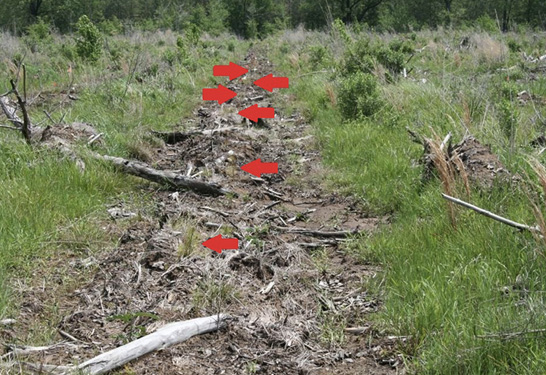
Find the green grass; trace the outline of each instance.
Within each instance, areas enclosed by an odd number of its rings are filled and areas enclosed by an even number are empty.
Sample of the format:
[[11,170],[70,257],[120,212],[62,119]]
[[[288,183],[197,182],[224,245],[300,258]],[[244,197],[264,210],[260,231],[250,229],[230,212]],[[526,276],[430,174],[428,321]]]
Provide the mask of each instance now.
[[96,212],[105,209],[104,205],[110,197],[120,194],[126,186],[132,186],[125,177],[113,173],[110,169],[88,160],[86,172],[82,174],[72,162],[67,160],[58,161],[62,156],[46,151],[32,150],[21,141],[8,137],[3,137],[3,144],[0,148],[0,174],[3,178],[3,187],[0,192],[0,250],[0,273],[4,287],[0,300],[0,313],[4,314],[10,303],[9,290],[5,284],[5,277],[13,273],[23,277],[32,267],[36,260],[48,256],[51,250],[43,246],[43,242],[50,241],[57,238],[61,228],[68,226],[78,218],[82,218],[91,222]]
[[[149,130],[163,130],[186,126],[184,121],[201,101],[201,89],[225,81],[212,76],[213,65],[242,60],[249,45],[230,36],[203,39],[197,46],[189,46],[184,56],[176,45],[177,35],[171,32],[135,33],[129,36],[107,37],[107,46],[100,60],[94,64],[83,62],[70,53],[75,41],[68,36],[53,36],[52,41],[41,46],[39,52],[32,53],[20,39],[0,33],[0,62],[6,69],[0,69],[0,85],[3,93],[9,90],[9,80],[15,76],[16,62],[23,60],[26,66],[30,117],[35,125],[51,125],[43,111],[48,111],[55,120],[64,119],[62,123],[81,122],[89,123],[104,134],[102,145],[95,145],[95,151],[124,157],[145,158],[149,144],[155,141],[149,137]],[[62,241],[69,239],[72,253],[88,241],[100,240],[109,241],[101,226],[106,217],[106,204],[129,200],[136,194],[147,195],[141,191],[142,182],[135,178],[118,173],[109,166],[93,160],[85,160],[87,166],[84,173],[62,155],[39,147],[30,148],[20,139],[20,135],[10,130],[0,129],[0,178],[3,184],[0,193],[0,318],[17,313],[19,297],[11,291],[9,280],[13,278],[31,279],[34,270],[45,265],[57,252]],[[74,87],[78,100],[61,103],[69,87]],[[233,41],[228,50],[226,39]]]
[[[290,97],[278,105],[284,114],[300,112],[312,123],[329,175],[330,188],[358,196],[370,214],[391,215],[393,221],[377,233],[350,246],[363,261],[382,264],[384,271],[383,308],[373,319],[389,333],[409,337],[399,348],[412,372],[435,374],[541,374],[546,363],[546,346],[541,329],[545,326],[546,276],[542,245],[529,235],[460,208],[456,210],[456,228],[450,221],[439,180],[422,181],[422,147],[410,141],[406,126],[428,137],[452,132],[457,142],[467,131],[488,145],[514,173],[533,175],[527,163],[528,155],[537,153],[527,145],[532,138],[544,131],[546,112],[545,105],[520,105],[515,95],[522,90],[546,97],[545,78],[529,79],[529,64],[522,63],[520,54],[508,52],[508,40],[518,40],[528,54],[536,50],[544,35],[487,35],[481,32],[425,31],[414,34],[414,47],[422,50],[408,64],[411,79],[390,79],[376,60],[373,71],[380,84],[381,109],[369,116],[342,121],[337,94],[344,51],[353,44],[326,33],[311,33],[300,30],[277,35],[252,46],[275,61],[277,73],[290,77]],[[43,108],[68,123],[75,121],[89,122],[106,135],[98,152],[145,158],[149,129],[164,130],[182,126],[200,100],[201,89],[223,82],[212,77],[212,65],[240,61],[251,44],[226,37],[206,40],[184,52],[176,45],[177,34],[166,32],[136,34],[109,38],[105,54],[94,66],[72,59],[70,51],[72,39],[57,36],[38,53],[26,55],[29,97],[74,86],[80,99],[57,109],[58,101],[30,107],[34,122],[46,121]],[[0,265],[0,319],[16,309],[18,301],[8,287],[11,277],[31,278],[32,270],[44,265],[57,249],[56,240],[100,237],[100,221],[104,218],[105,204],[136,194],[136,180],[114,172],[106,165],[89,160],[83,175],[71,162],[50,151],[29,148],[17,134],[2,130],[0,136]],[[525,190],[537,187],[524,181],[495,187],[492,191],[472,190],[471,202],[517,221],[532,224],[535,219]],[[197,287],[195,304],[214,309],[237,298],[230,285],[204,282]],[[7,90],[13,62],[25,54],[26,48],[15,38],[5,38],[0,46],[0,60],[7,68],[0,70],[0,84]],[[343,322],[325,320],[322,338],[331,343],[342,341]],[[350,38],[371,38],[375,45],[389,44],[392,39],[410,39],[405,35],[360,33]],[[473,45],[466,50],[455,47],[470,32]],[[506,128],[511,114],[516,119],[512,128]]]
[[[540,336],[519,338],[506,343],[493,339],[493,343],[477,336],[493,333],[516,332],[542,327],[546,322],[540,312],[544,303],[543,292],[545,288],[544,259],[536,253],[536,244],[530,234],[518,233],[511,228],[467,211],[461,211],[458,216],[457,229],[453,228],[447,216],[444,201],[439,197],[437,185],[421,194],[419,201],[405,208],[396,224],[375,237],[367,244],[387,268],[387,298],[383,316],[384,324],[398,334],[411,336],[410,345],[403,350],[410,358],[418,355],[424,371],[430,373],[488,373],[496,368],[508,368],[511,361],[519,360],[528,345],[538,345],[545,349]],[[484,197],[474,196],[473,203],[521,221],[531,222],[526,198],[518,192],[501,190]]]
[[[544,130],[545,105],[520,105],[517,100],[517,92],[527,90],[535,95],[544,95],[544,79],[529,80],[526,69],[498,70],[520,65],[521,56],[505,49],[506,39],[514,36],[488,36],[482,33],[470,34],[477,46],[464,50],[445,50],[460,41],[463,33],[429,32],[417,33],[416,48],[427,47],[413,58],[411,64],[413,80],[399,79],[381,86],[385,107],[371,117],[342,121],[338,107],[328,94],[327,87],[336,87],[341,77],[332,71],[342,66],[344,43],[332,36],[298,32],[298,37],[287,35],[281,47],[268,50],[284,74],[293,76],[290,89],[297,99],[290,104],[291,108],[304,114],[313,124],[326,166],[331,169],[329,181],[332,188],[358,195],[372,213],[392,215],[392,224],[383,226],[378,233],[351,245],[351,251],[365,261],[383,265],[384,286],[380,292],[385,306],[373,319],[386,331],[409,339],[399,347],[412,373],[439,374],[541,374],[546,363],[546,345],[540,329],[545,327],[546,279],[544,249],[532,236],[462,208],[456,208],[456,228],[450,221],[446,202],[441,196],[442,186],[439,180],[422,181],[421,146],[411,142],[405,128],[410,128],[428,137],[443,136],[451,131],[457,142],[468,132],[490,147],[512,172],[533,176],[527,161],[533,150],[528,147],[530,140]],[[496,186],[491,192],[473,188],[471,202],[517,221],[531,224],[536,222],[526,190],[538,187],[524,177],[521,182]],[[328,72],[312,72],[318,69],[294,62],[295,52],[300,62],[306,60],[309,46],[326,45],[336,60],[319,67]],[[500,104],[503,99],[508,101],[516,121],[511,134],[503,126],[503,111]],[[372,38],[375,42],[404,36],[361,34],[352,38]],[[527,35],[517,35],[531,51],[537,42]],[[510,84],[515,95],[505,96]]]

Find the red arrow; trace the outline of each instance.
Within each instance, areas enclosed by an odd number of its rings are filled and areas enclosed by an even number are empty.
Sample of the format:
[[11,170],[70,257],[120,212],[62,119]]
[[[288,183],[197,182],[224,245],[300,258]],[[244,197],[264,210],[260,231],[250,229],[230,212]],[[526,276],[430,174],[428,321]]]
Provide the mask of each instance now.
[[234,238],[222,238],[222,234],[220,234],[202,243],[206,247],[219,253],[220,254],[222,250],[233,249],[238,249],[239,246],[238,239]]
[[270,107],[259,107],[256,103],[254,105],[238,112],[238,114],[249,119],[254,122],[257,122],[259,118],[275,118],[275,112],[274,108]]
[[273,88],[289,88],[289,79],[286,77],[274,77],[272,73],[266,76],[255,81],[254,84],[268,91],[273,92]]
[[218,85],[218,88],[203,88],[203,100],[217,100],[220,105],[231,99],[235,97],[237,93],[222,85]]
[[257,159],[242,166],[241,169],[257,177],[261,177],[261,174],[274,174],[278,173],[278,163],[262,163],[261,159]]
[[230,61],[229,65],[215,65],[213,68],[213,76],[229,76],[229,79],[232,80],[247,73],[248,69],[245,68],[231,62]]

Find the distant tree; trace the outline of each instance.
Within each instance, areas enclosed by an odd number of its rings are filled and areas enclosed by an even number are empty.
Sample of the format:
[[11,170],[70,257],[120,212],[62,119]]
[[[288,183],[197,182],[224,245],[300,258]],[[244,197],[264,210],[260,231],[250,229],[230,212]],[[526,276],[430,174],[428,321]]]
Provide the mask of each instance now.
[[43,0],[30,0],[29,3],[29,12],[32,18],[37,19],[40,15],[40,9],[43,2]]
[[232,31],[239,35],[246,37],[253,37],[255,32],[259,36],[267,35],[274,28],[275,22],[281,21],[284,8],[282,3],[271,0],[224,0],[225,7],[228,11],[228,23]]
[[341,18],[345,23],[349,23],[355,21],[361,22],[365,22],[370,15],[377,10],[377,8],[382,4],[384,0],[339,0],[338,3]]
[[410,28],[435,27],[442,25],[456,26],[462,23],[472,25],[476,20],[488,18],[496,20],[504,32],[522,24],[546,29],[546,0],[333,0],[1,0],[4,12],[0,12],[0,29],[9,29],[21,34],[40,18],[61,32],[71,32],[80,16],[86,14],[94,24],[112,20],[138,25],[149,29],[160,28],[182,30],[190,23],[197,25],[201,30],[215,34],[228,30],[245,37],[265,36],[276,28],[288,26],[295,27],[302,24],[311,29],[323,28],[338,18],[347,23],[359,22],[394,30],[406,30]]
[[78,37],[76,40],[76,51],[79,56],[85,60],[91,61],[93,62],[98,60],[102,53],[102,37],[99,30],[97,28],[89,19],[86,15],[82,15],[79,19],[76,25],[77,29]]

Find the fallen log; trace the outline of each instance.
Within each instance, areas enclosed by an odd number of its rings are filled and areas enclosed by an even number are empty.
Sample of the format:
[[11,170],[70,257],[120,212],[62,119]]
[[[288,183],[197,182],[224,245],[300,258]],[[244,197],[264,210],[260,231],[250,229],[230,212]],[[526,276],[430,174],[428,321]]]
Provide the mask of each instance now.
[[60,375],[73,375],[77,374],[86,375],[97,375],[106,373],[120,367],[129,362],[157,350],[162,350],[185,341],[194,336],[215,331],[225,326],[229,316],[224,314],[217,315],[168,324],[155,332],[138,339],[122,346],[101,354],[76,366],[56,366],[30,363],[26,362],[10,362],[4,367],[24,367],[28,369],[42,373],[45,371]]
[[127,173],[159,184],[166,183],[177,189],[181,189],[190,190],[200,194],[216,196],[224,195],[232,192],[223,189],[217,185],[200,181],[186,177],[173,171],[165,170],[157,170],[142,162],[128,160],[123,158],[93,153],[94,157],[101,160],[108,161]]
[[117,368],[132,360],[154,351],[164,349],[187,340],[193,336],[215,331],[223,327],[228,319],[227,315],[222,314],[207,317],[194,319],[187,321],[172,323],[165,326],[153,333],[127,344],[102,354],[83,363],[77,366],[75,370],[87,375],[95,375],[102,374]]

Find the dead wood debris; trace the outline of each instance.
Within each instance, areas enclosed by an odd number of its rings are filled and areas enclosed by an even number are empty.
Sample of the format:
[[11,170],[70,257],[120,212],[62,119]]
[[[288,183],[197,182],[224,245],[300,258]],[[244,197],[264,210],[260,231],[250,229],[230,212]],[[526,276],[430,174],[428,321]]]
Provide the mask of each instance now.
[[326,231],[312,230],[304,228],[292,227],[285,227],[273,226],[274,229],[285,232],[289,234],[297,234],[311,236],[315,237],[338,238],[343,238],[356,235],[359,233],[357,230],[353,230],[347,231],[348,230],[340,231]]
[[[139,212],[138,217],[119,226],[117,221],[110,221],[108,226],[120,231],[118,246],[97,256],[94,262],[99,270],[87,282],[66,298],[64,317],[58,327],[62,338],[82,347],[74,353],[59,349],[45,358],[41,355],[29,356],[28,362],[45,362],[44,366],[34,365],[37,371],[59,368],[53,364],[69,364],[86,357],[90,347],[107,351],[135,338],[144,331],[151,332],[163,321],[184,320],[228,310],[234,318],[229,330],[223,330],[213,335],[199,336],[168,349],[140,358],[132,369],[137,373],[194,373],[202,375],[212,372],[245,373],[248,363],[254,362],[259,373],[311,373],[331,365],[335,374],[353,359],[357,363],[347,371],[364,372],[378,363],[391,355],[395,343],[383,342],[374,334],[357,343],[354,336],[342,344],[342,350],[324,344],[321,339],[321,320],[316,308],[343,318],[348,327],[361,327],[365,314],[379,310],[381,303],[362,289],[362,279],[375,272],[375,268],[356,261],[335,248],[352,235],[376,228],[381,219],[364,217],[355,199],[325,191],[320,183],[320,154],[314,149],[308,126],[299,114],[283,120],[281,115],[267,123],[268,128],[242,124],[235,111],[220,109],[216,103],[206,103],[189,122],[194,130],[187,129],[177,134],[155,134],[165,142],[155,143],[150,152],[154,164],[136,163],[140,166],[182,175],[186,179],[195,180],[196,175],[213,173],[215,182],[241,194],[218,199],[198,194],[155,190],[153,213],[126,204],[115,204],[124,212]],[[281,173],[257,179],[240,172],[238,166],[258,158],[279,162]],[[240,250],[211,253],[200,246],[200,242],[219,233],[240,239]],[[267,59],[251,57],[247,62],[259,65],[249,73],[248,82],[259,78],[271,68]],[[226,106],[246,105],[245,97],[257,97],[254,90],[241,83],[238,89],[240,96]],[[322,270],[310,258],[308,247],[324,247],[326,267]],[[37,289],[32,295],[40,306],[46,298]],[[302,176],[295,184],[286,183],[285,177]],[[94,138],[87,136],[78,140],[83,145]],[[124,159],[118,158],[120,170],[124,168]],[[166,184],[164,178],[153,175],[154,179]],[[25,321],[37,318],[32,314],[24,317]],[[294,161],[294,154],[302,161]]]
[[[448,134],[442,143],[440,149],[445,155],[446,163],[452,170],[456,171],[466,180],[467,178],[477,186],[488,189],[492,188],[497,180],[507,181],[514,177],[511,174],[504,166],[496,155],[492,153],[489,147],[483,145],[475,138],[471,136],[464,137],[459,143],[452,145],[450,134]],[[422,136],[411,129],[407,128],[408,133],[413,141],[423,146],[424,154],[422,161],[424,165],[423,180],[428,181],[433,175],[436,169],[434,161],[435,155],[431,146],[432,140]]]
[[128,160],[123,158],[106,155],[102,155],[94,153],[93,155],[95,158],[110,162],[125,172],[159,184],[167,184],[177,189],[184,189],[193,191],[197,193],[208,195],[217,196],[233,193],[223,189],[219,186],[214,184],[204,182],[186,177],[173,171],[163,170],[157,170],[142,162]]
[[516,339],[526,335],[533,335],[544,334],[546,333],[546,329],[532,329],[528,330],[513,332],[506,332],[492,333],[481,335],[475,336],[478,338],[485,339],[508,340]]
[[231,126],[230,127],[226,127],[207,130],[194,130],[186,132],[182,132],[178,131],[168,132],[152,131],[151,133],[155,136],[164,140],[168,144],[175,144],[183,141],[190,137],[198,135],[204,135],[209,136],[211,135],[225,133],[238,131],[243,132],[247,129],[239,127]]
[[[118,368],[131,361],[154,351],[164,349],[187,340],[194,336],[215,331],[225,326],[229,316],[224,314],[217,315],[167,324],[155,332],[140,338],[127,344],[101,354],[76,366],[47,366],[25,362],[14,361],[11,367],[20,366],[36,371],[36,369],[45,370],[53,374],[66,375],[74,374],[95,375],[103,374]],[[45,347],[11,347],[10,355],[17,356],[26,355],[31,353],[47,351],[59,346],[74,345],[63,343]]]
[[540,227],[534,225],[534,227],[519,223],[501,216],[493,213],[484,209],[471,204],[446,194],[442,194],[443,198],[444,198],[452,202],[474,211],[492,219],[521,230],[523,230],[540,233]]

